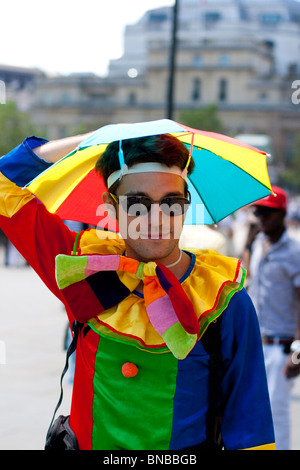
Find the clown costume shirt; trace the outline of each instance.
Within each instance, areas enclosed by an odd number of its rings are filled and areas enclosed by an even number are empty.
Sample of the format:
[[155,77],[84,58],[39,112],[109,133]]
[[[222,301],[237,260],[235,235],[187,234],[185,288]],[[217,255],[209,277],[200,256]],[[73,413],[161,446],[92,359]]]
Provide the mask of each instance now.
[[[70,231],[59,217],[48,212],[44,205],[24,186],[50,165],[34,154],[34,148],[46,143],[44,139],[30,137],[0,160],[0,227],[52,292],[64,303],[70,324],[76,320],[82,324],[77,344],[74,382],[70,418],[70,425],[76,435],[80,450],[176,450],[200,447],[207,439],[207,426],[210,402],[210,386],[209,357],[201,341],[212,322],[221,321],[220,346],[221,364],[218,371],[217,408],[221,416],[220,430],[224,449],[274,449],[274,434],[257,316],[251,301],[243,286],[245,273],[238,260],[225,257],[212,250],[186,250],[190,257],[190,266],[182,278],[177,280],[167,268],[157,263],[140,263],[124,256],[125,242],[118,235],[105,231],[91,229],[77,233]],[[137,292],[136,287],[143,280],[144,294]]]

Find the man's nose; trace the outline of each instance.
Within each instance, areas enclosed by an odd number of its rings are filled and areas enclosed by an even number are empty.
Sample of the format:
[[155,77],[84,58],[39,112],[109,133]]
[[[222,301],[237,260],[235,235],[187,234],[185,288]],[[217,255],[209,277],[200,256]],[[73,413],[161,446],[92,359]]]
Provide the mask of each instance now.
[[161,224],[162,218],[162,212],[159,203],[155,203],[157,202],[151,204],[150,217],[151,224]]
[[159,202],[152,202],[151,205],[151,212],[155,217],[159,216],[159,215],[161,212],[160,206]]

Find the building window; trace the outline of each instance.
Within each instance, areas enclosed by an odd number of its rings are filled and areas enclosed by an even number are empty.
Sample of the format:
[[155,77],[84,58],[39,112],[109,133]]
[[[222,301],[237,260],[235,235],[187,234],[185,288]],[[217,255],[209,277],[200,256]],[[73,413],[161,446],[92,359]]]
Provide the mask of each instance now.
[[160,23],[164,22],[168,20],[168,15],[165,13],[161,13],[153,11],[154,12],[150,12],[148,17],[149,21],[149,22]]
[[259,100],[260,102],[264,102],[268,101],[268,93],[264,92],[261,92],[259,95]]
[[219,59],[219,65],[222,67],[228,67],[230,63],[230,59],[228,55],[224,54],[222,54]]
[[283,18],[282,18],[281,14],[277,13],[263,13],[261,16],[261,22],[266,25],[275,25],[281,22],[282,22]]
[[129,105],[133,106],[137,104],[137,100],[136,95],[134,92],[130,92],[128,97],[128,101]]
[[212,12],[206,12],[205,15],[205,21],[208,22],[216,22],[220,20],[221,20],[222,16],[220,12],[216,12],[210,11]]
[[195,78],[193,79],[192,90],[192,101],[197,101],[201,100],[201,81],[199,78]]
[[202,56],[198,55],[195,55],[193,59],[193,66],[197,68],[198,68],[202,67],[203,63],[203,59]]
[[296,63],[292,63],[288,64],[288,73],[289,77],[296,77],[298,73],[298,64]]
[[219,82],[218,99],[220,102],[224,102],[227,101],[228,96],[228,80],[224,78],[221,78]]
[[71,103],[71,97],[69,93],[67,92],[63,92],[61,96],[61,100],[62,104],[67,105]]

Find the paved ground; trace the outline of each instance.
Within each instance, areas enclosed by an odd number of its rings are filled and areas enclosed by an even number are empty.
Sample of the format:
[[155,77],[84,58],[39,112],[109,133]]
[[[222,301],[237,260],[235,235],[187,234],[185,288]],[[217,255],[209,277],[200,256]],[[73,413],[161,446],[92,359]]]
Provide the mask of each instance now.
[[[31,269],[27,267],[15,268],[6,268],[2,266],[0,258],[0,292],[1,296],[0,313],[0,450],[16,450],[43,449],[47,429],[51,420],[52,414],[59,396],[59,377],[64,364],[65,354],[63,347],[63,341],[66,324],[66,318],[62,307],[58,300],[50,293]],[[300,451],[300,379],[297,379],[292,396],[292,448]],[[65,382],[65,399],[60,412],[68,412],[71,393],[71,386]]]
[[[65,313],[59,301],[51,294],[32,270],[28,267],[16,268],[8,268],[0,267],[0,291],[1,295],[0,318],[0,339],[1,343],[0,370],[0,449],[12,450],[17,449],[43,449],[46,432],[50,423],[60,392],[59,385],[60,374],[64,365],[65,353],[63,349],[63,341],[65,329],[67,322]],[[64,405],[61,411],[67,411],[70,403],[70,385],[66,384]],[[5,364],[1,364],[3,360],[3,343],[5,347]]]

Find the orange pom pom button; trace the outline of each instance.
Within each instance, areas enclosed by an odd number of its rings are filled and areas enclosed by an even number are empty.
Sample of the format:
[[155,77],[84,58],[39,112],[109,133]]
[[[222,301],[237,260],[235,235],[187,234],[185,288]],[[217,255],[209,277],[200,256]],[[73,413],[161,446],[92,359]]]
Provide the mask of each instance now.
[[128,362],[127,362],[123,364],[122,369],[122,373],[124,377],[129,378],[136,376],[138,372],[138,368],[135,364]]

